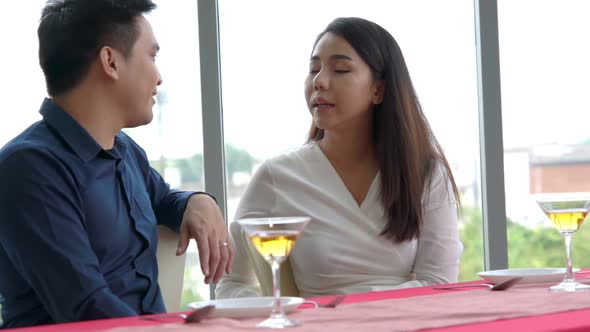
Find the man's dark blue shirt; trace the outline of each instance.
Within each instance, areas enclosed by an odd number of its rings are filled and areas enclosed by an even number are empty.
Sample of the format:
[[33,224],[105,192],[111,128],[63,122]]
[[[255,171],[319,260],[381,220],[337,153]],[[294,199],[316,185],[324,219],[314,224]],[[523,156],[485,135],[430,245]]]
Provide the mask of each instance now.
[[156,258],[157,236],[157,223],[178,231],[188,198],[194,193],[171,190],[158,173],[150,167],[144,151],[124,133],[118,133],[112,150],[104,150],[93,139],[71,116],[47,98],[41,107],[42,120],[34,124],[0,150],[0,295],[4,327],[12,327],[126,316],[166,311],[157,281],[158,273]]

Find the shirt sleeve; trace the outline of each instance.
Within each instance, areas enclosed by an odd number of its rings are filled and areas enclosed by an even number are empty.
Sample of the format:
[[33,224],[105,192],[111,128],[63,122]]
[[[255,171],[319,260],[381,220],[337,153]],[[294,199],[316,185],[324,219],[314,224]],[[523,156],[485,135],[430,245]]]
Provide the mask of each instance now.
[[149,168],[146,186],[152,203],[153,209],[157,219],[158,224],[164,225],[178,233],[188,200],[193,195],[201,192],[175,190],[170,188],[169,184],[165,182],[161,175],[154,169],[148,166]]
[[417,252],[413,270],[416,280],[410,281],[408,285],[402,284],[400,288],[406,287],[425,286],[444,283],[456,282],[458,278],[460,257],[464,248],[459,240],[457,206],[451,184],[442,166],[438,165],[424,199],[424,206],[423,223],[418,241]]
[[29,149],[16,152],[4,159],[0,164],[0,244],[6,252],[12,263],[14,268],[30,286],[49,315],[57,322],[65,322],[136,315],[137,313],[111,292],[100,270],[98,259],[92,249],[85,229],[83,206],[78,189],[79,184],[69,168],[49,153]]
[[234,221],[230,226],[230,239],[234,247],[234,261],[231,274],[225,274],[216,287],[216,297],[222,298],[261,296],[261,290],[253,266],[254,262],[251,261],[248,251],[247,239],[242,234],[242,229],[239,224],[235,221],[243,218],[266,217],[272,216],[272,209],[274,205],[275,197],[272,178],[270,174],[268,163],[264,163],[258,170],[250,182],[243,195],[238,206]]

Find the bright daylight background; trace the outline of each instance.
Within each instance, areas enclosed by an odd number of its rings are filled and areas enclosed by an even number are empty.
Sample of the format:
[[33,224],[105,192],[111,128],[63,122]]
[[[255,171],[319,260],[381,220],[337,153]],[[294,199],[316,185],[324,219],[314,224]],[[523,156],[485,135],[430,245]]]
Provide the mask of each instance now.
[[[391,32],[401,46],[424,110],[450,161],[463,197],[464,211],[461,221],[461,238],[465,246],[460,279],[474,279],[483,268],[479,167],[478,110],[473,1],[467,0],[250,0],[219,0],[224,123],[228,182],[228,217],[230,223],[242,192],[256,167],[265,159],[298,146],[304,142],[310,119],[303,98],[303,81],[308,71],[308,61],[315,36],[337,16],[359,16],[375,21]],[[510,267],[564,266],[563,245],[558,233],[552,229],[530,197],[532,193],[564,191],[590,191],[590,134],[587,129],[590,118],[590,45],[587,41],[590,34],[590,0],[498,0],[507,207]],[[172,186],[184,189],[203,189],[202,158],[203,145],[202,138],[197,10],[197,0],[156,0],[159,7],[149,18],[162,48],[157,60],[163,79],[153,124],[128,131],[145,148],[154,167],[161,171]],[[4,78],[0,83],[3,105],[0,109],[0,146],[39,118],[38,108],[45,94],[44,81],[38,65],[36,30],[43,0],[11,1],[0,14],[0,36],[3,46],[0,65]],[[188,255],[183,303],[209,297],[209,288],[202,283],[195,247]],[[574,252],[576,265],[590,266],[586,241],[579,238],[590,236],[583,231],[578,234]]]

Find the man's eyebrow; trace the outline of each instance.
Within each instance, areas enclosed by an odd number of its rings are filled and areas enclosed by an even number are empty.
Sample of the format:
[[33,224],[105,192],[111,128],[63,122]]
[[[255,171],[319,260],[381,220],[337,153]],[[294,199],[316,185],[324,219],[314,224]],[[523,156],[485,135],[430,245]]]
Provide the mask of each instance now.
[[[346,55],[342,54],[334,54],[329,57],[332,60],[347,60],[352,61],[354,60],[350,57]],[[319,61],[321,57],[317,56],[312,56],[310,59],[310,61]]]

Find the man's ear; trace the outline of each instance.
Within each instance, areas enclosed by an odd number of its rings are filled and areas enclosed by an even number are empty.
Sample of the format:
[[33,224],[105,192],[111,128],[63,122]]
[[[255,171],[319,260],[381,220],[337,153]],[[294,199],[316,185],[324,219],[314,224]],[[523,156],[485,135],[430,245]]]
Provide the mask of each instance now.
[[383,80],[378,80],[374,82],[374,84],[372,96],[372,102],[374,105],[378,105],[382,103],[383,101],[384,92],[385,86],[385,81]]
[[121,55],[117,51],[110,47],[105,46],[100,49],[99,54],[99,67],[106,76],[110,77],[115,80],[119,79],[120,60],[122,62]]

